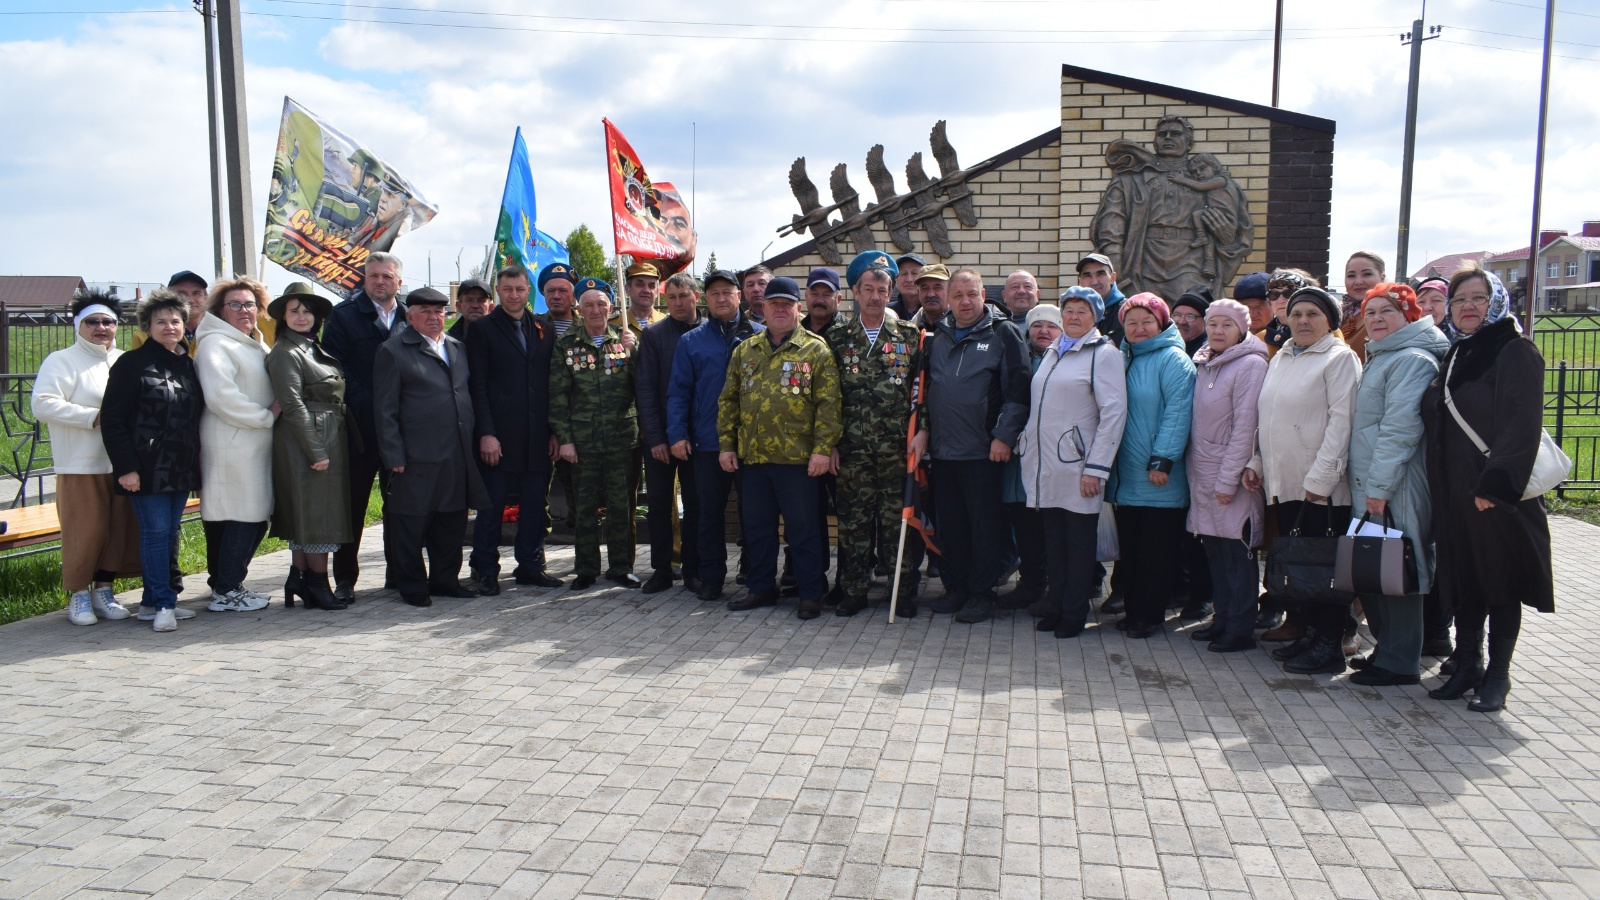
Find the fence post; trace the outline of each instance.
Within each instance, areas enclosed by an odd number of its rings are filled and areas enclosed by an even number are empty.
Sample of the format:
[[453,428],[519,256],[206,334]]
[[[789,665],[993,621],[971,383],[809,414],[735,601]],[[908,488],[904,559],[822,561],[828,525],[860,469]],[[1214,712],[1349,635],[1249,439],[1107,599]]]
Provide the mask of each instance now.
[[[1566,386],[1568,363],[1563,359],[1558,362],[1557,383],[1557,404],[1554,440],[1557,446],[1561,446],[1563,441],[1566,394]],[[1557,492],[1558,498],[1564,499],[1564,489],[1558,485]]]
[[9,310],[4,302],[0,302],[0,373],[10,373],[9,320]]

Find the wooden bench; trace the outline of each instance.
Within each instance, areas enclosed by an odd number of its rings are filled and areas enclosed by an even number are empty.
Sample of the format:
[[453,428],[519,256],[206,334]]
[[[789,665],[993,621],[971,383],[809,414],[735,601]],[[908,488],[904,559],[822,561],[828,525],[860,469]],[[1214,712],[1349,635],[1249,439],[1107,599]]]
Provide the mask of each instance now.
[[[0,553],[25,547],[59,540],[61,535],[56,503],[22,507],[0,511]],[[190,498],[185,507],[185,516],[199,511],[199,499]]]

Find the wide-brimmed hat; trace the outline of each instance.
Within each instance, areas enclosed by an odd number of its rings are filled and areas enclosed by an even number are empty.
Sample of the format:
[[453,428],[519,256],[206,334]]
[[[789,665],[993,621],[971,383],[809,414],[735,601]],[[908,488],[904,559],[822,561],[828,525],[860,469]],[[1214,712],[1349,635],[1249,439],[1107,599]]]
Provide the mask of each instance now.
[[325,319],[332,309],[332,302],[325,297],[316,294],[312,286],[306,282],[296,281],[288,285],[282,294],[268,305],[267,312],[269,317],[278,320],[283,320],[286,313],[287,302],[291,299],[296,299],[309,308],[318,319]]

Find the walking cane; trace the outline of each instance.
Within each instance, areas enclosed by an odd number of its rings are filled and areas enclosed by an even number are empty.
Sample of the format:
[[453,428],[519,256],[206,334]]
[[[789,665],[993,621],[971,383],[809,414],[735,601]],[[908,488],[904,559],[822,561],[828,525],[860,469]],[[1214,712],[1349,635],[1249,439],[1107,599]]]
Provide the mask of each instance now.
[[895,624],[896,620],[895,610],[901,581],[902,563],[906,541],[908,522],[902,513],[902,518],[897,551],[895,559],[895,571],[892,589],[889,600],[889,624]]

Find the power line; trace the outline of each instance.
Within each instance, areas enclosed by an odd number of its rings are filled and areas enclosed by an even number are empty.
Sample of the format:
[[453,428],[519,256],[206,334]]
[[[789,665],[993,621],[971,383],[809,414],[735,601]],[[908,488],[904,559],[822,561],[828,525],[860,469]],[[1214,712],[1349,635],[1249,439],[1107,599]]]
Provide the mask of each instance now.
[[[1534,37],[1508,33],[1485,31],[1455,26],[1451,26],[1452,30],[1458,30],[1475,34],[1527,40],[1543,43],[1542,37]],[[1600,44],[1591,44],[1557,40],[1553,43],[1586,48],[1600,48]]]
[[[1490,0],[1490,2],[1500,3],[1504,5],[1537,10],[1544,12],[1543,6],[1514,2],[1511,0]],[[1577,16],[1589,18],[1600,18],[1600,14],[1586,13],[1562,9],[1558,9],[1556,14],[1561,15]],[[886,0],[886,2],[894,2],[894,0]]]
[[[1506,47],[1450,39],[1441,37],[1439,42],[1454,45],[1511,52],[1542,54],[1542,50]],[[1592,62],[1600,62],[1600,58],[1563,55],[1559,54],[1552,54],[1552,57],[1570,60]]]

